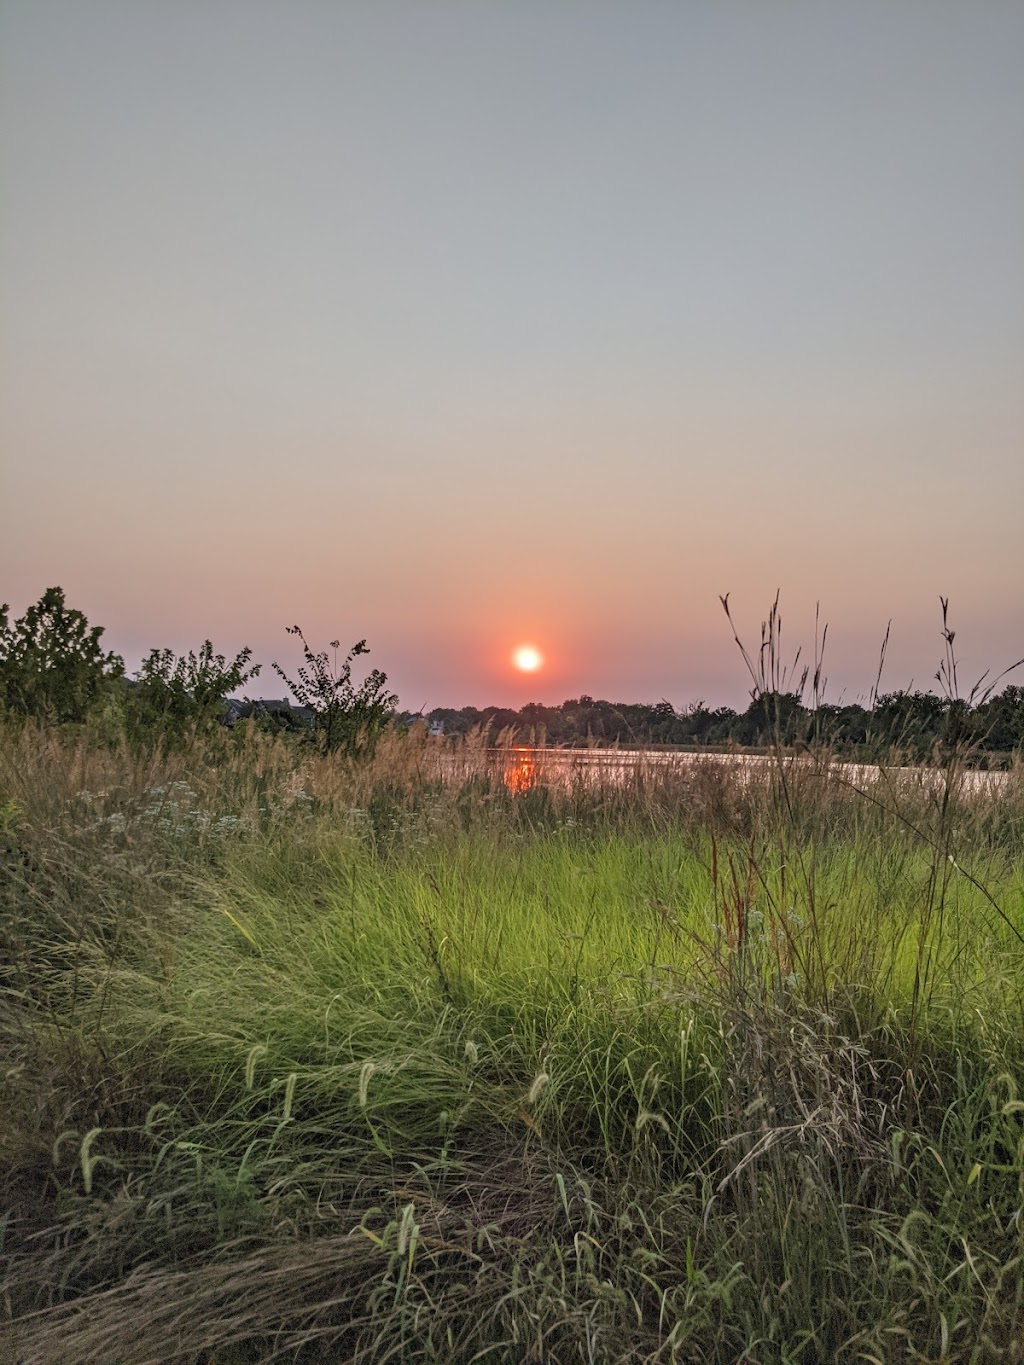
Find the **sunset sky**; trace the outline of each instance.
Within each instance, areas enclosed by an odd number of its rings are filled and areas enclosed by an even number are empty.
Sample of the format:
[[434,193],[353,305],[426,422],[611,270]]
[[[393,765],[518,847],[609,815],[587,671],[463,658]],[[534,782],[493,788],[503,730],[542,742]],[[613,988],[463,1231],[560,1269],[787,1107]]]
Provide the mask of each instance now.
[[[888,686],[929,685],[941,654],[939,594],[948,595],[968,678],[1024,655],[1024,5],[993,0],[688,0],[364,0],[0,0],[0,596],[18,611],[57,583],[134,667],[149,645],[252,647],[260,660],[295,661],[285,627],[298,621],[312,642],[365,637],[405,707],[555,701],[585,693],[612,699],[743,704],[747,682],[717,598],[725,591],[750,637],[780,588],[786,636],[811,643],[816,600],[829,623],[831,695],[864,696],[891,617]],[[509,658],[525,642],[543,652],[543,668],[516,675]],[[257,694],[280,694],[268,665]]]

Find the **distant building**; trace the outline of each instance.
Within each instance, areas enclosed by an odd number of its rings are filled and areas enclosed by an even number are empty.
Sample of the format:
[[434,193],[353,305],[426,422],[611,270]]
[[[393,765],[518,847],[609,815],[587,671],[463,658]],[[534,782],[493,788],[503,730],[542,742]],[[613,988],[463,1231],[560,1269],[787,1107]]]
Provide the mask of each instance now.
[[435,719],[429,721],[429,728],[428,732],[431,737],[443,737],[445,730],[445,723],[443,719]]
[[222,724],[233,729],[240,719],[251,714],[251,704],[236,698],[227,698],[224,703],[225,708],[219,718]]
[[231,729],[242,719],[257,715],[276,716],[293,722],[306,723],[312,723],[315,718],[315,714],[311,707],[293,706],[289,698],[277,699],[248,699],[228,698],[225,703],[225,710],[221,717],[222,723]]

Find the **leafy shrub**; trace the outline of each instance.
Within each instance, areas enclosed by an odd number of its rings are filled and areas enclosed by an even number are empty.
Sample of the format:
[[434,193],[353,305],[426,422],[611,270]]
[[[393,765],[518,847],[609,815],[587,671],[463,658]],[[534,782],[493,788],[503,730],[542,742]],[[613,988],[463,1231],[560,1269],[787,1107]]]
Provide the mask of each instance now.
[[297,636],[302,644],[304,664],[297,669],[297,681],[292,680],[276,662],[271,665],[301,705],[308,707],[314,712],[316,732],[325,753],[341,749],[351,756],[371,750],[398,701],[397,696],[386,691],[387,675],[378,669],[372,670],[361,684],[356,685],[351,677],[354,658],[370,652],[363,638],[352,647],[339,666],[337,652],[340,647],[339,639],[329,643],[334,654],[333,663],[327,651],[313,652],[298,625],[287,628],[287,633]]
[[9,625],[9,604],[0,605],[0,699],[6,709],[16,714],[64,722],[83,723],[113,681],[123,676],[125,664],[117,654],[103,652],[100,642],[104,627],[90,627],[84,613],[66,607],[62,588],[52,587],[18,620]]
[[189,729],[214,724],[223,713],[226,697],[260,673],[260,664],[250,665],[252,650],[246,646],[229,663],[223,654],[215,654],[210,640],[205,640],[200,650],[177,656],[168,648],[150,650],[134,680],[129,710],[136,722],[144,727],[159,726],[165,733],[180,736]]

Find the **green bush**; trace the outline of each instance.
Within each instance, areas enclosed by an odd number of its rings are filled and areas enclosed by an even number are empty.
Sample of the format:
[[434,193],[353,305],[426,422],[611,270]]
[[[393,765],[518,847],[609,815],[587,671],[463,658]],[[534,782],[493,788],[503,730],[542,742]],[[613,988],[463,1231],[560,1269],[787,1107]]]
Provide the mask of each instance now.
[[325,752],[343,751],[349,756],[371,752],[398,700],[397,696],[386,691],[387,674],[374,668],[358,686],[352,679],[352,665],[355,658],[369,652],[365,639],[357,641],[339,666],[337,652],[340,647],[339,639],[329,643],[334,654],[333,663],[327,651],[314,652],[307,642],[300,627],[296,625],[285,629],[301,641],[304,663],[297,669],[297,680],[292,680],[276,662],[271,665],[299,702],[313,711],[315,718],[315,731]]
[[0,605],[0,698],[5,709],[18,715],[80,724],[94,710],[111,683],[124,675],[124,663],[116,653],[104,653],[100,643],[104,627],[90,627],[84,613],[66,607],[63,589],[53,586],[12,625],[9,621],[9,604]]
[[136,726],[147,730],[158,728],[166,735],[181,738],[188,730],[215,724],[223,714],[226,698],[260,672],[260,665],[250,665],[252,650],[246,646],[229,663],[223,654],[215,654],[210,640],[206,640],[199,650],[177,656],[168,648],[151,650],[132,683],[128,711]]

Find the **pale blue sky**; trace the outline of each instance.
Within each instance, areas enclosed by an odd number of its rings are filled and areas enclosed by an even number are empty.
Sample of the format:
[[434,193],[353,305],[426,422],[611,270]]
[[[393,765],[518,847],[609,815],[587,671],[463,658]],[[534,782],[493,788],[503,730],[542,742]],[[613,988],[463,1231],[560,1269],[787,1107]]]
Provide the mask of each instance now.
[[[887,618],[894,617],[891,685],[927,681],[938,660],[938,593],[949,594],[969,666],[1001,665],[1024,652],[1024,4],[926,2],[772,3],[303,3],[0,0],[0,434],[3,456],[0,595],[20,607],[56,582],[131,656],[150,644],[253,646],[261,658],[288,658],[283,626],[298,619],[312,638],[367,637],[408,705],[593,695],[738,701],[745,687],[716,599],[726,589],[752,630],[781,586],[790,636],[809,636],[816,598],[832,623],[834,690],[865,691]],[[525,685],[508,677],[506,653],[521,638],[536,639],[552,666]]]

